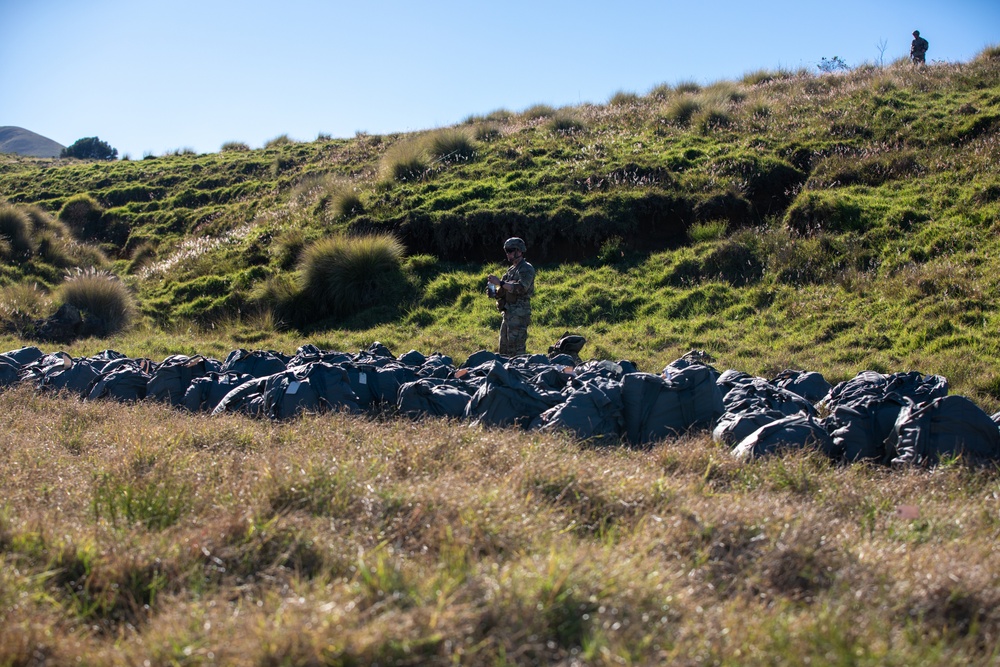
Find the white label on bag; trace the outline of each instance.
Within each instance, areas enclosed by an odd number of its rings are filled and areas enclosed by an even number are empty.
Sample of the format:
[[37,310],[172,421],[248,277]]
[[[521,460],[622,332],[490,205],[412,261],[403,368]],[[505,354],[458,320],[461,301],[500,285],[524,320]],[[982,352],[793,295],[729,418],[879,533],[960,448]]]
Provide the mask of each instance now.
[[300,386],[301,386],[301,382],[297,381],[294,381],[289,384],[285,394],[289,394],[293,395],[296,394]]
[[367,375],[364,371],[359,374],[359,383],[363,385],[367,385]]

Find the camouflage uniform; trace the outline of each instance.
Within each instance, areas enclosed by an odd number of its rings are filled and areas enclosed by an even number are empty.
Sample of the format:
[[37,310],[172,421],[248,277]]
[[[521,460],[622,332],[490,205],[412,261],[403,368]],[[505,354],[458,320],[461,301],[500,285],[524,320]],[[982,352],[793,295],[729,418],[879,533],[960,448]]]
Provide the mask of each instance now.
[[920,36],[918,31],[914,31],[913,34],[914,38],[911,43],[910,56],[913,63],[918,64],[925,64],[925,55],[929,47],[928,41]]
[[505,287],[499,290],[496,301],[498,310],[503,313],[499,337],[499,354],[506,356],[514,356],[526,353],[527,329],[530,323],[531,315],[530,299],[534,292],[535,268],[523,258],[508,269],[502,278]]

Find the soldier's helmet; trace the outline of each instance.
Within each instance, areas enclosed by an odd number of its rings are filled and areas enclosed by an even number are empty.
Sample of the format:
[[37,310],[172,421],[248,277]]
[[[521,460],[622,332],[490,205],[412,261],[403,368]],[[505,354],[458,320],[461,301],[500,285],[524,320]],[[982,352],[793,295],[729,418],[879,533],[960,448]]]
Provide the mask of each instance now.
[[526,253],[526,245],[522,238],[517,237],[513,237],[506,240],[503,247],[505,251],[516,249],[520,250],[522,253]]

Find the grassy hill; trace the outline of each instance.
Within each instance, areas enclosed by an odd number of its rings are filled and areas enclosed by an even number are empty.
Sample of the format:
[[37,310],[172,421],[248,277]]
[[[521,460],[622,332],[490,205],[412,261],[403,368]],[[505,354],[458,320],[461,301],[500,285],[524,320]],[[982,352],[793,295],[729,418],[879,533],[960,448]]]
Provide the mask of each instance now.
[[[428,132],[296,143],[280,137],[258,151],[230,143],[213,155],[171,154],[109,164],[0,156],[0,348],[32,344],[84,355],[108,348],[157,360],[176,352],[222,356],[235,347],[361,349],[378,339],[398,353],[412,348],[456,357],[494,346],[499,317],[482,292],[486,274],[500,270],[502,240],[521,235],[539,272],[528,350],[541,352],[568,329],[587,336],[583,357],[626,359],[653,373],[694,346],[711,352],[718,366],[769,376],[789,367],[817,370],[833,383],[865,370],[937,373],[992,414],[1000,407],[1000,53],[991,48],[971,62],[915,68],[906,63],[822,75],[768,70],[704,87],[688,83],[614,96],[606,105],[501,111]],[[607,664],[996,664],[1000,642],[1000,504],[996,469],[975,469],[951,460],[931,471],[838,465],[808,450],[743,463],[699,432],[645,449],[597,448],[554,434],[479,429],[452,422],[308,415],[283,423],[183,414],[162,405],[82,402],[21,387],[0,394],[0,664]],[[330,303],[307,283],[320,240],[350,241],[390,233],[404,244],[406,256],[367,279],[364,300]],[[87,277],[114,275],[136,311],[102,335],[69,341],[41,340],[38,324]]]
[[[20,310],[53,308],[44,297],[58,286],[66,269],[94,263],[121,276],[133,290],[146,323],[163,331],[247,329],[287,346],[306,337],[350,350],[380,338],[392,347],[432,348],[459,355],[492,345],[498,317],[480,293],[485,275],[500,268],[500,245],[507,236],[524,236],[541,276],[529,349],[542,351],[566,329],[580,330],[593,342],[584,354],[631,358],[652,371],[691,347],[706,348],[726,365],[761,374],[802,366],[841,380],[865,368],[887,372],[912,368],[942,374],[990,410],[1000,408],[996,267],[1000,189],[996,143],[1000,119],[1000,70],[993,50],[968,63],[914,69],[905,64],[826,75],[781,71],[748,73],[741,81],[656,87],[646,95],[618,93],[604,106],[497,111],[455,127],[418,133],[294,143],[281,136],[257,151],[232,143],[213,155],[174,154],[110,163],[6,159],[0,165],[0,193],[14,206],[38,208],[65,223],[74,238],[62,253],[51,243],[3,265],[4,284],[36,282],[42,292]],[[398,290],[388,290],[384,300],[329,318],[304,296],[295,272],[301,251],[323,236],[370,233],[394,233],[407,247]]]

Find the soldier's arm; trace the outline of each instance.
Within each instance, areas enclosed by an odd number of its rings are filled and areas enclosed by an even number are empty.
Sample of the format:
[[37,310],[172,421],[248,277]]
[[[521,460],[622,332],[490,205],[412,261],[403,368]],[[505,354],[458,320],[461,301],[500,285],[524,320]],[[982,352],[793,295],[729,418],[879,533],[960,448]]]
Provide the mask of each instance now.
[[532,293],[534,281],[534,272],[530,270],[523,270],[517,272],[514,276],[508,277],[503,284],[503,288],[507,294],[516,297]]

